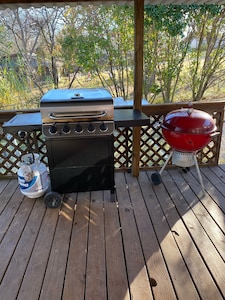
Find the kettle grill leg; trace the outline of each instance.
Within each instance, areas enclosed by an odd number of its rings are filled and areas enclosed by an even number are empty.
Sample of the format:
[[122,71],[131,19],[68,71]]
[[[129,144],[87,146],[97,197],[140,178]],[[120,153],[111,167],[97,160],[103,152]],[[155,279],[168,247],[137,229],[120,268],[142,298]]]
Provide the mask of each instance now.
[[204,195],[205,195],[205,189],[202,178],[199,167],[198,162],[196,156],[197,155],[194,155],[194,159],[197,172],[199,179],[200,184]]
[[169,155],[164,164],[159,172],[160,176],[168,163],[172,156],[174,151],[171,151]]
[[171,158],[173,153],[173,151],[171,151],[163,166],[162,167],[159,172],[156,172],[151,175],[151,179],[153,184],[156,185],[158,185],[162,183],[161,175],[166,166]]

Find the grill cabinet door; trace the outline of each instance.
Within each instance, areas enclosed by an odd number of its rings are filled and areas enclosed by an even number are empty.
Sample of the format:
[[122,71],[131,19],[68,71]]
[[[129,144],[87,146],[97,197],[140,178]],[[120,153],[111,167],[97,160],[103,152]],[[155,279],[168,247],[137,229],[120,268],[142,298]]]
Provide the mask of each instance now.
[[57,138],[47,140],[46,142],[48,154],[51,183],[52,190],[61,193],[65,193],[95,190],[114,190],[114,170],[113,147],[113,135],[103,137],[96,137],[63,139]]

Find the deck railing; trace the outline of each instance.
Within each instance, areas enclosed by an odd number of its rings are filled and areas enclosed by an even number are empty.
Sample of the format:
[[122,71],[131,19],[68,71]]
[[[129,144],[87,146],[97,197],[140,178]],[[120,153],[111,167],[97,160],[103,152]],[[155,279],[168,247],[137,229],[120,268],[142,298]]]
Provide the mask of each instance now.
[[[20,166],[22,154],[23,155],[32,151],[40,154],[41,159],[47,166],[48,162],[47,152],[44,138],[40,130],[36,130],[30,133],[29,137],[29,143],[19,138],[17,134],[4,134],[2,128],[2,124],[6,121],[10,120],[15,114],[20,113],[36,112],[38,110],[22,110],[20,111],[4,111],[0,112],[0,135],[1,139],[0,146],[0,177],[6,176],[15,177]],[[141,133],[140,161],[139,165],[140,169],[156,169],[161,167],[164,163],[171,149],[162,136],[160,124],[167,113],[173,110],[188,106],[188,103],[178,103],[174,104],[150,105],[143,106],[143,112],[149,117],[150,123],[148,126],[141,126]],[[219,133],[205,148],[198,152],[197,158],[200,165],[218,165],[219,159],[223,127],[225,102],[200,102],[192,104],[194,108],[203,110],[209,113],[215,121]],[[127,170],[132,168],[132,163],[133,127],[118,127],[114,132],[114,164],[116,170]],[[118,108],[127,109],[128,106]],[[168,167],[172,166],[170,161]]]

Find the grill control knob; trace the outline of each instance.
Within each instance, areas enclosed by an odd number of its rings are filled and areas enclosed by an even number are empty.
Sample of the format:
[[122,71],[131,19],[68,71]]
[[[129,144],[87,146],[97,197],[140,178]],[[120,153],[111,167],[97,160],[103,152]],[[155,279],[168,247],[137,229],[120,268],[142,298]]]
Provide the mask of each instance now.
[[75,132],[80,133],[83,131],[82,126],[79,124],[77,124],[75,128]]
[[100,126],[100,131],[105,132],[109,129],[108,128],[106,124],[104,123],[103,122]]
[[56,134],[57,133],[57,129],[56,125],[52,124],[54,125],[51,125],[50,129],[49,127],[49,133],[52,134]]
[[70,133],[70,127],[66,124],[65,124],[62,129],[62,132],[66,134]]
[[87,128],[88,132],[90,132],[91,133],[95,131],[95,128],[93,124],[91,123],[90,123]]

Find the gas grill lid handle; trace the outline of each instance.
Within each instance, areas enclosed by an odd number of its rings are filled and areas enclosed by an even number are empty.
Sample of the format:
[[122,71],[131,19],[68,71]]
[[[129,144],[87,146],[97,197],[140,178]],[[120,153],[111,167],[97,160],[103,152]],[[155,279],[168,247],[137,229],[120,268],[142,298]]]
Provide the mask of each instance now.
[[95,112],[84,112],[86,113],[80,112],[75,112],[71,114],[72,113],[49,113],[48,115],[50,119],[55,120],[70,119],[74,119],[74,120],[78,119],[89,118],[98,118],[103,117],[107,115],[106,111],[99,111]]

